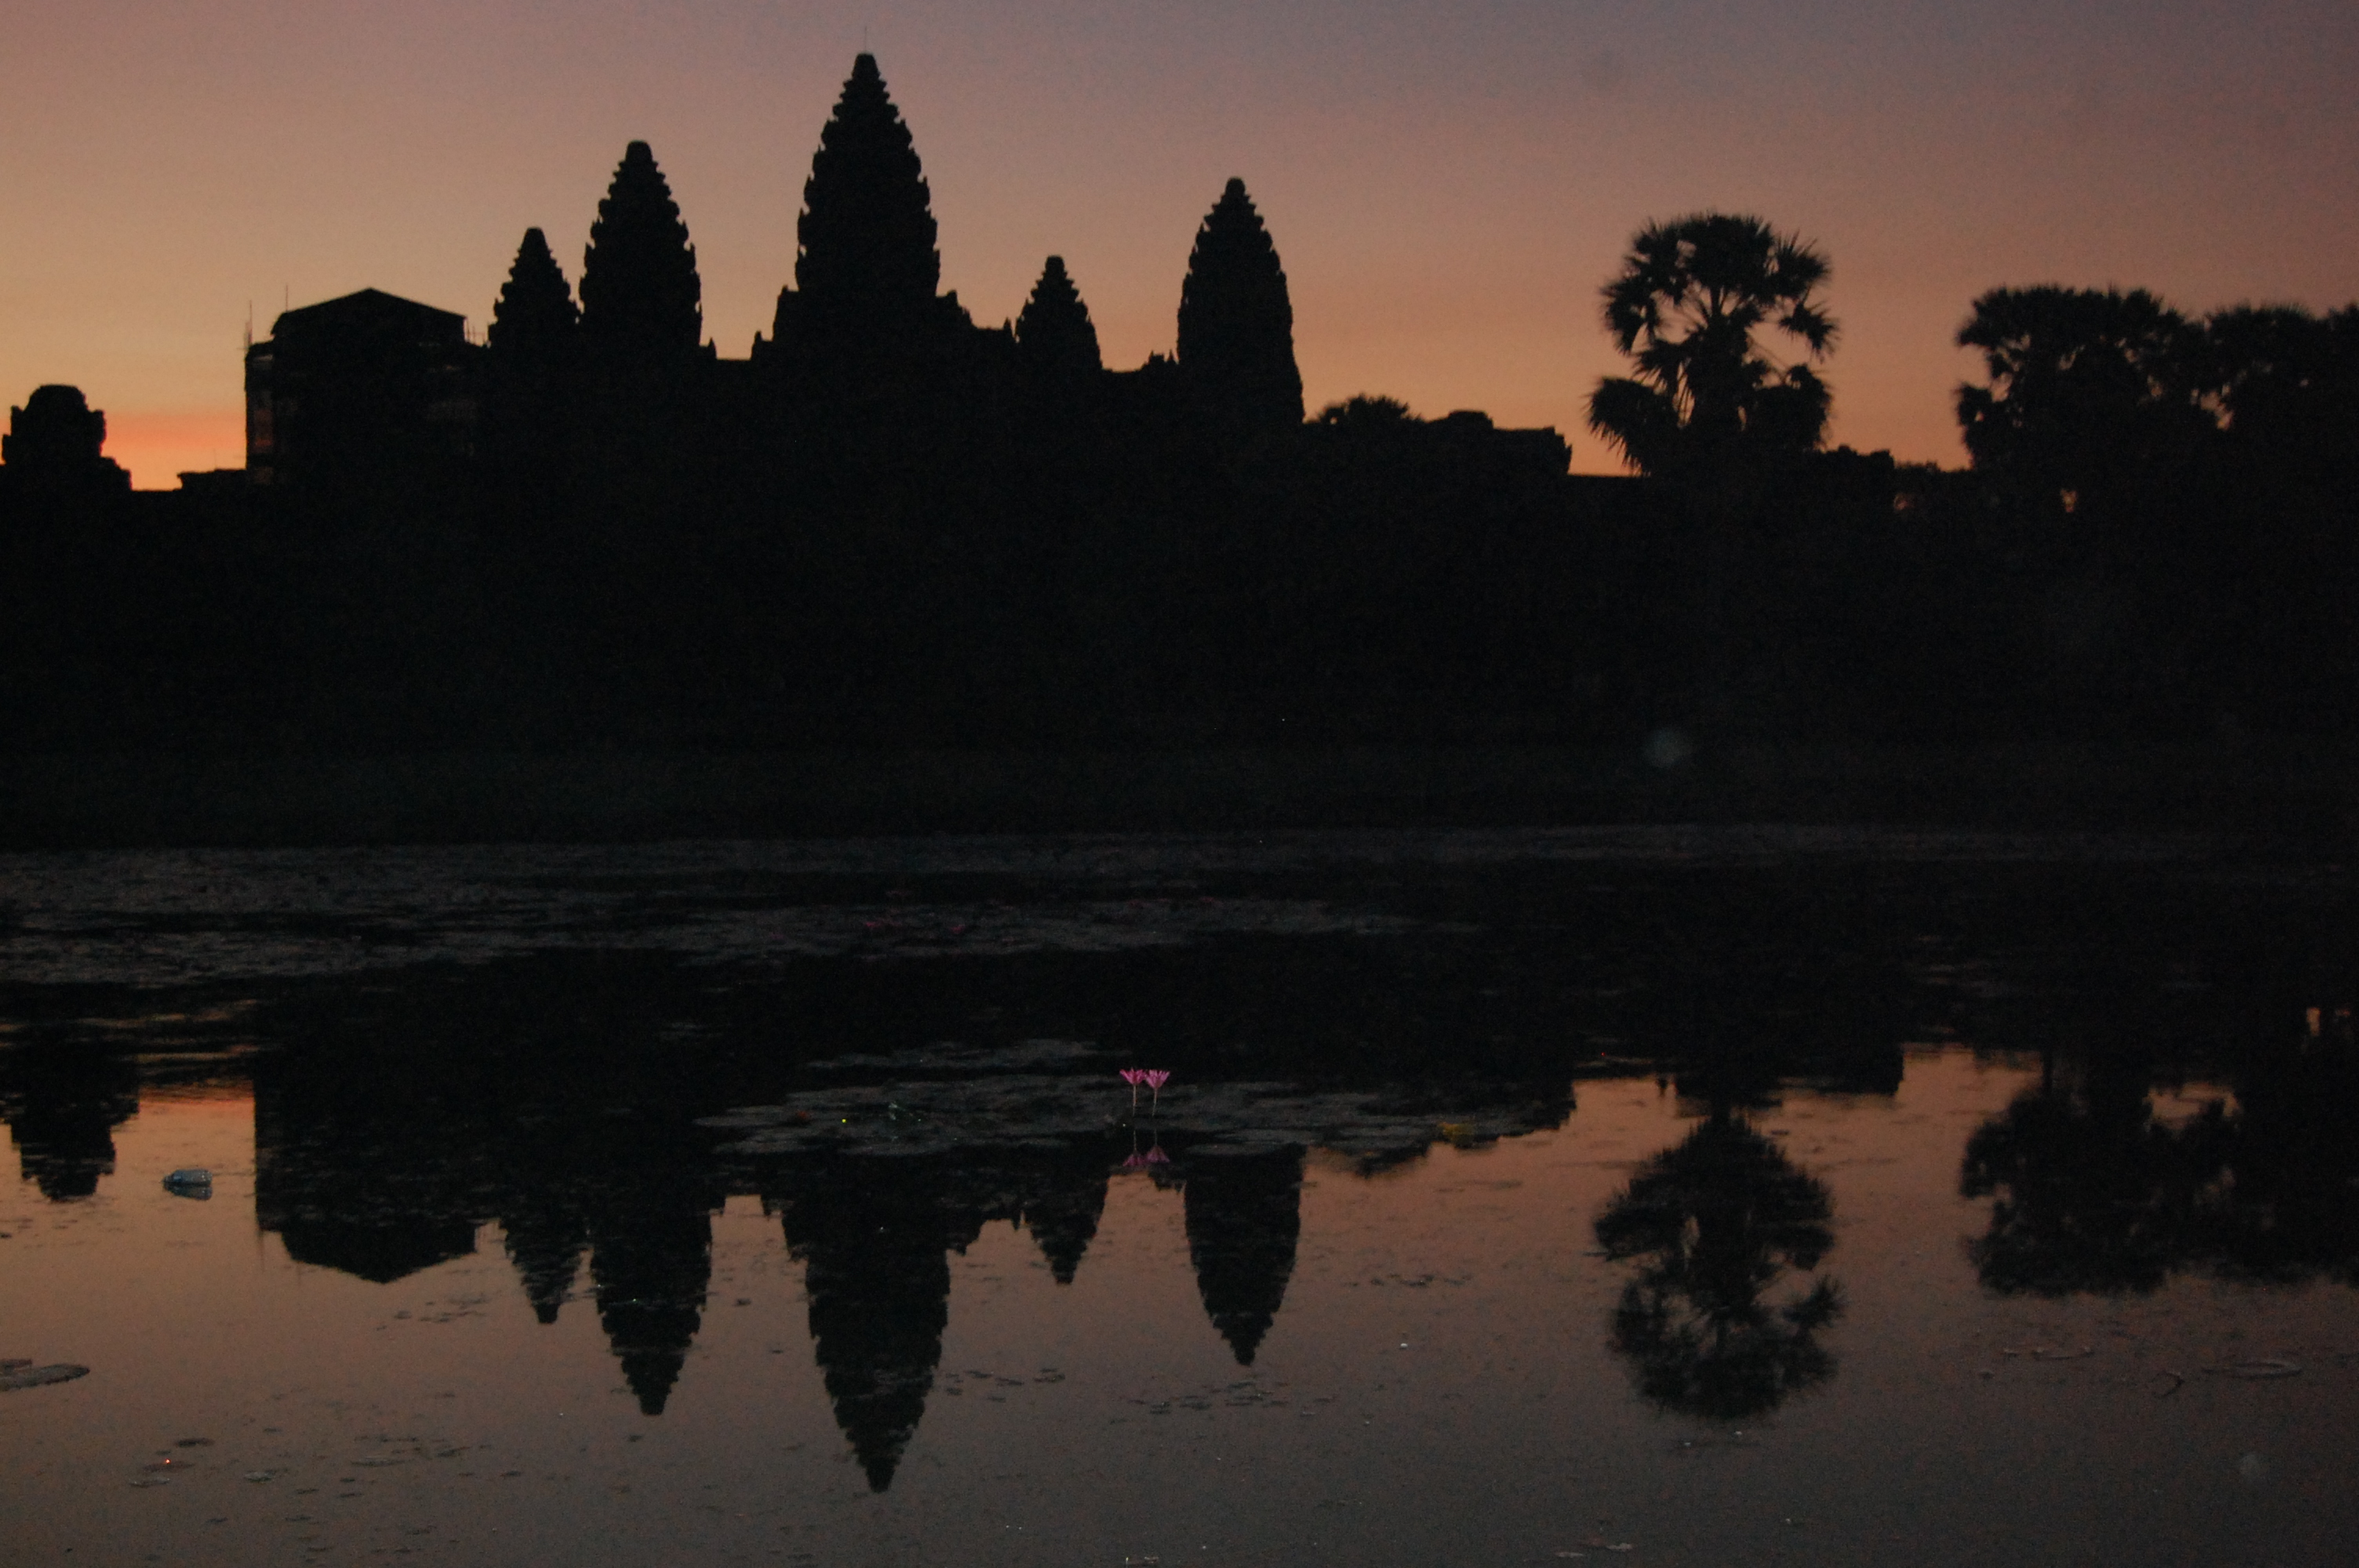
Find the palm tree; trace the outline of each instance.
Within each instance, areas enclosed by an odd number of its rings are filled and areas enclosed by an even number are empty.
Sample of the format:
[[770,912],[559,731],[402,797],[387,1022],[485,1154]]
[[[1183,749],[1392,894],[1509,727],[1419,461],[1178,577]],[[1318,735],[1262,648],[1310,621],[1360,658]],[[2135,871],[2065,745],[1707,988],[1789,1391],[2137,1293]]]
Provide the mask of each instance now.
[[[1832,272],[1827,257],[1795,235],[1781,235],[1759,218],[1707,211],[1647,226],[1635,236],[1621,270],[1603,289],[1604,322],[1619,351],[1634,360],[1635,376],[1603,378],[1591,400],[1589,425],[1645,474],[1723,478],[1742,458],[1769,459],[1814,449],[1823,437],[1830,400],[1829,386],[1810,366],[1831,352],[1838,328],[1815,297]],[[1756,339],[1767,327],[1799,341],[1800,360],[1781,364],[1764,352]]]
[[1756,1416],[1833,1377],[1836,1361],[1817,1338],[1844,1311],[1840,1286],[1823,1273],[1803,1292],[1774,1304],[1764,1297],[1786,1270],[1814,1272],[1834,1244],[1832,1191],[1730,1109],[1721,1106],[1682,1142],[1648,1159],[1597,1217],[1593,1228],[1600,1249],[1614,1261],[1643,1260],[1613,1315],[1613,1347],[1627,1358],[1643,1397],[1663,1408],[1723,1421]]

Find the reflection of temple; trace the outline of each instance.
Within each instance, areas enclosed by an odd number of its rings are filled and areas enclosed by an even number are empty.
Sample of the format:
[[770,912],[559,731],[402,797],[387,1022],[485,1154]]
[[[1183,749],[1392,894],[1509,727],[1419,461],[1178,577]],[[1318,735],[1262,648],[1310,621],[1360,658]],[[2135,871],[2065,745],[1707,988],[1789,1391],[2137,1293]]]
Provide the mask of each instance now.
[[927,1164],[913,1171],[828,1173],[793,1197],[766,1195],[766,1203],[780,1211],[789,1253],[804,1262],[810,1333],[836,1418],[875,1491],[886,1490],[924,1411],[940,1356],[950,1291],[949,1249],[965,1248],[980,1231],[980,1219],[945,1207],[931,1188],[938,1169]]
[[1298,1147],[1201,1162],[1189,1172],[1184,1193],[1185,1222],[1190,1254],[1207,1314],[1243,1366],[1250,1367],[1281,1305],[1295,1260],[1300,1226],[1300,1196],[1305,1155]]
[[643,1411],[660,1414],[699,1328],[710,1274],[710,1217],[723,1195],[706,1172],[621,1118],[600,1118],[596,1139],[578,1140],[579,1129],[499,1102],[515,1086],[495,1082],[465,1089],[435,1073],[366,1079],[327,1056],[266,1061],[255,1079],[255,1214],[260,1229],[278,1234],[291,1259],[385,1283],[474,1251],[478,1227],[495,1217],[506,1231],[506,1249],[538,1321],[553,1324],[579,1278],[586,1253],[601,1324]]
[[591,1269],[602,1326],[644,1413],[660,1415],[701,1322],[701,1308],[710,1278],[712,1199],[695,1185],[664,1178],[664,1173],[625,1172],[622,1182],[602,1195],[590,1212]]
[[263,1064],[255,1083],[255,1219],[259,1230],[278,1235],[290,1259],[386,1283],[473,1251],[477,1227],[489,1214],[473,1140],[429,1104],[422,1105],[358,1087],[348,1077],[281,1058]]
[[803,1262],[813,1346],[837,1420],[875,1491],[886,1490],[923,1414],[940,1357],[951,1286],[949,1254],[969,1247],[988,1222],[1005,1220],[1028,1227],[1060,1283],[1070,1281],[1103,1208],[1107,1182],[1105,1161],[1041,1150],[951,1164],[933,1160],[842,1161],[781,1173],[763,1199],[779,1216],[790,1255]]
[[574,1286],[590,1243],[587,1219],[571,1194],[553,1189],[520,1194],[505,1206],[501,1217],[507,1253],[539,1323],[553,1325]]
[[138,1076],[136,1063],[120,1054],[87,1048],[43,1046],[0,1051],[0,1119],[8,1122],[22,1176],[52,1202],[91,1196],[101,1177],[114,1173],[115,1152],[111,1130],[135,1115],[138,1108]]

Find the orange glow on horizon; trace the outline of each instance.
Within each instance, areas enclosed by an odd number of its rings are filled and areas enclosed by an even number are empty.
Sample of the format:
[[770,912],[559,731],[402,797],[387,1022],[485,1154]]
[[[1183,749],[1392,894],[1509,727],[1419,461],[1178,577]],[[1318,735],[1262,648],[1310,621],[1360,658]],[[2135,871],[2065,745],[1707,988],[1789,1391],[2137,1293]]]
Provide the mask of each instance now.
[[1064,255],[1116,369],[1169,349],[1192,232],[1230,175],[1245,178],[1283,257],[1294,295],[1297,352],[1310,408],[1361,392],[1395,396],[1426,416],[1480,407],[1504,426],[1553,425],[1571,440],[1576,471],[1620,470],[1583,423],[1591,388],[1623,369],[1597,321],[1597,291],[1642,223],[1707,209],[1754,213],[1819,245],[1833,262],[1832,441],[1914,460],[1962,461],[1951,397],[1969,364],[1951,340],[1980,292],[2001,286],[2145,287],[2193,314],[2252,300],[2334,309],[2358,294],[2359,211],[2347,176],[2359,154],[2349,62],[2359,58],[2359,9],[2306,0],[2231,10],[2159,0],[2135,28],[2107,7],[2017,8],[1965,22],[1934,8],[1733,4],[1700,22],[1688,6],[1409,0],[1386,7],[1142,8],[1056,0],[982,8],[933,0],[782,8],[734,0],[662,11],[581,0],[555,41],[546,8],[497,0],[354,9],[98,0],[98,8],[21,7],[0,60],[0,116],[12,153],[0,175],[0,409],[48,381],[77,384],[111,419],[110,452],[147,489],[242,460],[240,331],[266,332],[275,311],[373,286],[485,322],[524,228],[542,226],[571,281],[614,161],[629,139],[650,141],[698,245],[707,333],[725,357],[744,357],[794,267],[796,214],[812,149],[855,51],[873,46],[929,177],[946,287],[987,327],[1016,314],[1047,254]]
[[104,454],[130,471],[135,488],[148,490],[177,489],[180,472],[245,466],[245,431],[243,408],[125,413],[100,406],[108,421]]

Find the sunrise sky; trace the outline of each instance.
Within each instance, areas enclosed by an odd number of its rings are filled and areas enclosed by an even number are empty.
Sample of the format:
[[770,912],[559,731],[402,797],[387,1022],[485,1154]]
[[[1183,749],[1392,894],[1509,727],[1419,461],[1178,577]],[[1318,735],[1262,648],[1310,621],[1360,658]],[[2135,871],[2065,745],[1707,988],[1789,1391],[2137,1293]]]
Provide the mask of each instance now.
[[874,49],[924,158],[940,227],[944,282],[987,325],[1016,314],[1046,254],[1064,254],[1117,368],[1168,349],[1192,232],[1231,174],[1246,180],[1291,279],[1298,352],[1311,407],[1362,391],[1565,430],[1582,471],[1619,467],[1582,425],[1587,391],[1618,365],[1598,324],[1596,294],[1636,225],[1708,207],[1755,212],[1818,243],[1833,260],[1835,440],[1913,460],[1962,460],[1948,401],[1972,363],[1951,341],[1974,295],[1997,284],[2143,285],[2193,311],[2250,299],[2332,307],[2359,297],[2359,8],[2343,0],[2122,4],[1703,0],[1020,0],[836,5],[717,0],[8,0],[0,39],[0,405],[50,381],[78,384],[110,418],[109,449],[144,487],[169,487],[178,470],[242,463],[240,347],[250,304],[258,334],[279,309],[373,286],[485,320],[524,228],[541,225],[573,281],[594,210],[627,140],[650,141],[700,250],[708,336],[742,357],[791,273],[799,194],[821,126],[858,50]]

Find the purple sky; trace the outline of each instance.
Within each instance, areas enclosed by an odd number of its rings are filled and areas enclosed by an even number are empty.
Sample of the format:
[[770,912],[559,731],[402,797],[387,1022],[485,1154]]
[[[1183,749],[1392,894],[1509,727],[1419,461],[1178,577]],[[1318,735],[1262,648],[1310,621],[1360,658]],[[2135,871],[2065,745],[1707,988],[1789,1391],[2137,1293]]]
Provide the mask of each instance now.
[[702,264],[708,335],[742,356],[792,269],[795,211],[819,129],[863,43],[875,51],[930,176],[948,287],[987,324],[1014,315],[1048,253],[1065,255],[1117,367],[1168,348],[1191,233],[1230,175],[1245,178],[1288,268],[1309,402],[1383,392],[1428,415],[1481,406],[1505,423],[1557,425],[1586,471],[1617,467],[1582,425],[1586,393],[1617,364],[1597,323],[1596,294],[1636,225],[1707,207],[1754,212],[1817,242],[1833,260],[1835,439],[1914,460],[1961,460],[1948,400],[1972,362],[1950,342],[1975,294],[1997,284],[2142,285],[2194,311],[2249,299],[2333,307],[2359,296],[2359,6],[2321,0],[2248,4],[1571,3],[1064,3],[826,5],[671,0],[10,0],[0,43],[0,405],[51,380],[79,384],[110,416],[110,449],[152,488],[182,469],[239,463],[239,345],[246,319],[370,285],[465,313],[480,330],[524,228],[544,226],[570,277],[623,145],[647,138],[680,200]]

